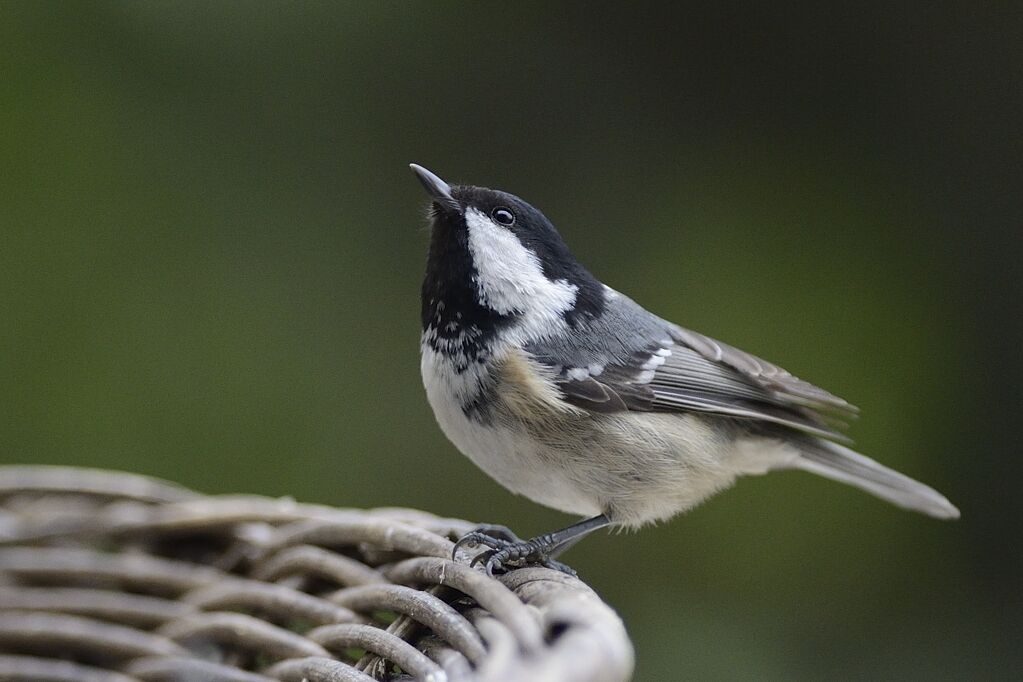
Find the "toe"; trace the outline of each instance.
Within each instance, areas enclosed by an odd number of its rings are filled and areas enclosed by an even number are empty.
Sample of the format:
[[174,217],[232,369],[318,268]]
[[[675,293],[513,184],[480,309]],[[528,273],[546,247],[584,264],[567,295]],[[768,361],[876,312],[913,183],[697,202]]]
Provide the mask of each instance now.
[[508,543],[481,532],[473,531],[460,538],[454,545],[454,552],[464,546],[474,547],[483,546],[489,547],[493,549],[499,549]]
[[475,567],[476,565],[483,564],[489,565],[495,555],[498,554],[497,550],[490,549],[479,553],[473,557],[469,564],[470,567]]
[[505,567],[504,562],[500,557],[500,553],[494,553],[487,561],[485,567],[486,572],[489,577],[494,577],[496,571],[504,572]]
[[574,577],[577,577],[577,572],[569,566],[561,562],[551,559],[549,559],[543,563],[544,567],[561,572]]
[[499,524],[481,524],[475,528],[475,532],[482,533],[493,538],[513,543],[521,542],[520,538],[506,526]]

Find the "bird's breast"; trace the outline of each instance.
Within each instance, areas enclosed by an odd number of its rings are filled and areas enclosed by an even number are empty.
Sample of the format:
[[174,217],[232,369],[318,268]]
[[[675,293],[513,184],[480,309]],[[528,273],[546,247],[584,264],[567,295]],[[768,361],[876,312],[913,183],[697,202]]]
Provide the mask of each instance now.
[[455,446],[481,469],[508,489],[548,506],[567,512],[590,515],[600,513],[599,502],[578,486],[574,476],[551,459],[550,449],[543,439],[536,436],[535,425],[544,424],[556,429],[558,419],[582,416],[577,409],[562,402],[552,379],[520,349],[508,349],[494,353],[491,362],[478,364],[460,372],[455,369],[458,363],[423,344],[421,370],[428,399],[440,427]]
[[519,348],[511,347],[493,352],[487,362],[471,364],[458,372],[459,363],[423,343],[422,374],[429,402],[444,433],[462,453],[503,486],[549,507],[580,515],[608,514],[614,523],[633,527],[672,516],[730,484],[740,472],[729,459],[733,447],[724,422],[697,415],[622,411],[610,414],[589,413],[564,402],[551,372]]

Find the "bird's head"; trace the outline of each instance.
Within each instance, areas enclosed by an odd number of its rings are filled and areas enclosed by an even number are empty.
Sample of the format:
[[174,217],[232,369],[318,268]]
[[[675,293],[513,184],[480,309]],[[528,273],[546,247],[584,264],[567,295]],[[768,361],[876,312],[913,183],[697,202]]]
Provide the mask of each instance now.
[[444,337],[469,334],[487,336],[503,328],[518,328],[531,334],[542,334],[544,329],[576,324],[581,317],[599,315],[604,303],[603,287],[574,257],[553,225],[541,211],[511,193],[468,185],[451,186],[425,168],[412,163],[411,167],[431,197],[431,242],[422,293],[423,330]]

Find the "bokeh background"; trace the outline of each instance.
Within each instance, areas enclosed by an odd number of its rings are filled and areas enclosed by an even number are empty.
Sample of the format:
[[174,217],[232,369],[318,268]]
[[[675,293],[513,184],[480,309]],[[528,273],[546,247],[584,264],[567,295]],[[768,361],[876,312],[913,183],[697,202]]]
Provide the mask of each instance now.
[[1019,679],[1023,655],[1023,459],[1017,435],[1023,411],[1020,165],[1023,14],[1015,3],[887,3],[738,6],[547,4],[2,2],[0,23],[0,461],[121,468],[166,477],[207,492],[247,491],[352,506],[411,505],[441,514],[508,524],[530,536],[572,520],[505,492],[458,454],[436,428],[422,392],[418,367],[418,291],[427,242],[424,194],[405,164],[420,162],[450,180],[513,190],[546,211],[593,273],[668,318],[753,351],[859,404],[864,415],[851,431],[862,450],[939,488],[963,509],[963,520],[946,524],[897,510],[856,491],[797,472],[746,481],[683,518],[636,534],[594,536],[569,553],[569,562],[621,613],[637,646],[637,679]]

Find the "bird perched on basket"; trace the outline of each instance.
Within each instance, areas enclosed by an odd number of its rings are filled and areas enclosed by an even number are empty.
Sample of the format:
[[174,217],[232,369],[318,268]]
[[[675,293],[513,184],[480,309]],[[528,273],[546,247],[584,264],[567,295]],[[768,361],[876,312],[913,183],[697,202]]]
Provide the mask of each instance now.
[[673,517],[732,484],[740,476],[789,469],[804,470],[852,485],[899,506],[943,519],[957,518],[960,512],[939,492],[846,447],[840,419],[856,415],[854,406],[766,361],[654,315],[623,294],[600,282],[574,257],[550,221],[540,211],[511,193],[473,186],[451,186],[423,166],[410,166],[431,197],[431,238],[422,295],[421,370],[427,396],[441,429],[460,451],[506,488],[547,506],[588,518],[566,528],[523,541],[503,527],[485,527],[461,539],[458,544],[483,544],[489,549],[475,556],[491,572],[528,562],[569,570],[553,558],[584,535],[607,525],[631,528]]

